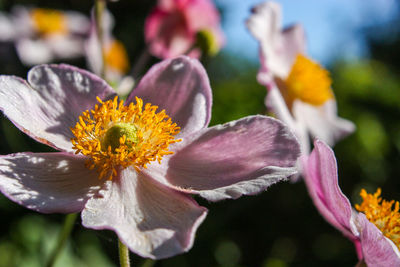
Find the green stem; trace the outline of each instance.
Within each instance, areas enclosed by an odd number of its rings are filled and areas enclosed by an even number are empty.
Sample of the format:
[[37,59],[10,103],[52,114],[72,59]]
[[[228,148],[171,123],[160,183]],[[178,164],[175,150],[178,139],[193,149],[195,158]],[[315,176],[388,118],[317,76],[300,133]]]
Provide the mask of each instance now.
[[66,216],[63,227],[58,237],[57,244],[50,257],[46,265],[48,267],[49,267],[53,266],[65,244],[69,237],[72,230],[77,217],[78,213],[71,213]]
[[127,247],[118,239],[119,254],[120,266],[123,267],[130,267],[129,251]]
[[100,77],[104,79],[105,77],[105,63],[104,44],[103,35],[104,37],[103,30],[104,32],[103,26],[102,19],[104,11],[106,7],[106,3],[105,0],[96,0],[95,3],[95,16],[97,37],[99,42],[100,49],[102,57],[102,61],[100,73]]

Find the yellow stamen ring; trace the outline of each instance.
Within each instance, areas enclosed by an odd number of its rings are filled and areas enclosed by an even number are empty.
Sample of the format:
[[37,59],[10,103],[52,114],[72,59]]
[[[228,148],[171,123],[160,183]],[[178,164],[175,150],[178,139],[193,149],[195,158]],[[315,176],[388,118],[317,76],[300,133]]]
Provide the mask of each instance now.
[[67,28],[65,15],[61,12],[56,10],[48,9],[36,8],[31,11],[31,17],[34,25],[39,34],[47,35],[48,34],[64,34],[67,32]]
[[156,160],[160,163],[163,156],[174,153],[168,150],[168,145],[181,141],[180,139],[175,139],[174,135],[178,134],[180,129],[176,123],[172,123],[171,118],[165,114],[165,110],[156,113],[157,106],[152,105],[148,102],[143,108],[143,102],[141,98],[136,97],[136,104],[131,103],[126,107],[122,100],[118,103],[118,96],[113,99],[103,102],[99,97],[97,99],[101,105],[96,105],[94,109],[83,112],[75,126],[71,130],[75,137],[71,139],[76,154],[80,153],[89,157],[85,166],[92,170],[96,167],[100,173],[100,179],[106,176],[110,179],[116,176],[119,168],[125,168],[132,165],[138,172],[142,166],[144,169],[148,163]]
[[330,77],[329,72],[316,63],[304,56],[299,54],[296,59],[288,76],[285,81],[288,97],[290,101],[297,99],[299,99],[307,103],[318,106],[324,104],[328,100],[334,98],[331,88],[332,81]]
[[125,74],[129,69],[129,61],[127,52],[124,46],[120,41],[114,40],[110,43],[110,45],[106,47],[105,47],[103,52],[106,66],[120,73],[121,74]]
[[384,200],[380,197],[382,189],[378,188],[375,194],[368,194],[365,189],[361,189],[360,195],[363,199],[362,205],[355,205],[355,208],[359,211],[365,214],[367,219],[371,222],[388,238],[394,242],[396,246],[400,249],[400,223],[399,202],[394,200],[388,201]]

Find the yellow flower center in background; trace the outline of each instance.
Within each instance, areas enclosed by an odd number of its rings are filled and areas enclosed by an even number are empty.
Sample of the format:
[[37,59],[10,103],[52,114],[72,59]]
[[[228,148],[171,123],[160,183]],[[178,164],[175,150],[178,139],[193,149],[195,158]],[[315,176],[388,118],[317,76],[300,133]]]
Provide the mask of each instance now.
[[328,100],[334,98],[331,88],[331,83],[332,83],[329,72],[316,63],[304,56],[300,54],[296,58],[296,60],[285,82],[286,87],[289,100],[299,99],[307,103],[318,106],[324,104]]
[[41,34],[45,35],[56,34],[64,34],[67,32],[66,19],[62,12],[56,10],[36,8],[31,11],[31,16],[37,31]]
[[168,149],[169,144],[181,141],[180,139],[175,139],[174,135],[178,134],[180,129],[176,123],[172,123],[171,118],[165,114],[165,110],[156,113],[157,106],[152,105],[148,102],[143,108],[143,103],[142,99],[136,97],[136,104],[131,103],[126,107],[121,99],[119,103],[117,96],[113,100],[109,100],[105,102],[97,98],[101,105],[96,105],[94,109],[85,111],[80,117],[75,127],[71,129],[75,137],[71,139],[76,154],[81,153],[89,158],[86,162],[86,166],[90,169],[97,168],[100,173],[100,179],[106,176],[110,179],[116,176],[119,167],[125,168],[133,165],[138,172],[141,167],[146,168],[146,164],[156,160],[160,163],[163,156],[169,154],[173,154]]
[[400,250],[400,223],[399,202],[394,200],[390,201],[383,200],[380,196],[381,192],[381,188],[378,188],[375,194],[368,194],[363,188],[360,193],[360,194],[363,199],[362,205],[355,205],[355,208],[359,211],[365,214],[367,219],[371,222],[388,238],[394,242]]
[[105,48],[103,52],[104,54],[105,63],[106,67],[109,67],[117,71],[122,74],[125,74],[129,69],[129,62],[127,53],[125,48],[123,44],[117,40],[113,40],[109,46]]

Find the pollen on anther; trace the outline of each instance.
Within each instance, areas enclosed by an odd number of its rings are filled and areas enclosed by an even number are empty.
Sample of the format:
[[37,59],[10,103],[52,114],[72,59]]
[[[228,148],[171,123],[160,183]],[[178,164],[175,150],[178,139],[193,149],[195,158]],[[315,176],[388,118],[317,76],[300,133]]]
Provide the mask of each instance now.
[[101,105],[96,105],[93,110],[83,112],[75,126],[71,130],[75,137],[70,140],[76,153],[80,153],[88,157],[86,165],[89,169],[97,168],[100,174],[100,178],[107,177],[109,180],[116,176],[121,168],[126,168],[132,165],[137,172],[142,168],[146,168],[146,165],[153,161],[161,162],[163,156],[173,153],[169,149],[169,145],[180,141],[180,139],[175,139],[174,136],[179,133],[180,129],[163,110],[157,113],[156,111],[158,107],[147,102],[143,109],[143,102],[140,98],[136,98],[136,104],[131,103],[127,106],[116,97],[114,99],[103,102],[100,98],[96,98]]
[[296,58],[296,59],[288,76],[285,81],[285,84],[287,92],[287,98],[291,101],[298,99],[310,104],[318,106],[324,104],[328,100],[334,98],[331,88],[332,81],[328,71],[323,68],[317,63],[300,54]]
[[381,193],[381,189],[379,187],[374,194],[368,194],[365,189],[361,189],[360,196],[362,197],[363,201],[361,205],[356,204],[355,207],[358,211],[363,212],[368,220],[373,223],[376,227],[400,249],[400,223],[399,202],[394,200],[388,201],[384,200],[380,197]]

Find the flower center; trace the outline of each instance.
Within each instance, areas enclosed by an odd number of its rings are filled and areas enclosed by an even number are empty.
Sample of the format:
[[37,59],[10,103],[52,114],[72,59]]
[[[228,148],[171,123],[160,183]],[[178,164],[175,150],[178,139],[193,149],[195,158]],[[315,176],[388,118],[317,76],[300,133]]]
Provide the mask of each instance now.
[[93,110],[83,112],[75,126],[71,130],[75,137],[71,139],[76,154],[81,153],[89,158],[86,162],[86,167],[92,169],[96,167],[100,174],[100,178],[107,177],[111,179],[116,176],[119,168],[125,168],[132,165],[139,172],[141,167],[146,168],[146,164],[156,160],[160,163],[163,156],[169,154],[173,154],[168,149],[169,144],[181,141],[181,139],[175,139],[174,135],[178,134],[180,129],[163,110],[160,112],[156,113],[157,106],[152,105],[148,102],[143,108],[143,103],[142,99],[136,97],[136,104],[131,103],[126,107],[122,100],[118,103],[118,96],[113,99],[105,102],[97,98],[101,105],[96,105]]
[[365,214],[367,219],[371,222],[388,238],[395,243],[395,244],[400,250],[400,223],[399,202],[394,200],[390,201],[383,200],[380,196],[381,192],[381,188],[378,188],[375,194],[368,194],[365,189],[361,190],[360,194],[363,199],[362,205],[355,205],[355,208],[359,211]]
[[34,25],[39,33],[44,35],[57,34],[65,34],[67,31],[66,23],[66,19],[62,12],[56,10],[48,9],[36,8],[31,11],[31,17],[33,21]]
[[285,81],[288,97],[291,101],[298,99],[310,104],[318,106],[324,104],[328,100],[334,97],[331,88],[331,79],[329,75],[329,72],[316,63],[304,56],[299,54],[296,59],[288,76]]
[[120,138],[126,138],[126,142],[127,146],[131,148],[133,145],[137,143],[138,139],[136,134],[137,130],[135,126],[133,124],[129,123],[116,123],[116,124],[109,128],[105,133],[103,141],[101,143],[103,150],[107,150],[110,145],[113,152],[120,146]]
[[129,67],[129,62],[127,53],[125,48],[123,44],[117,40],[113,40],[109,46],[105,48],[103,53],[104,53],[105,62],[106,66],[107,66],[122,74],[126,73],[128,71]]

